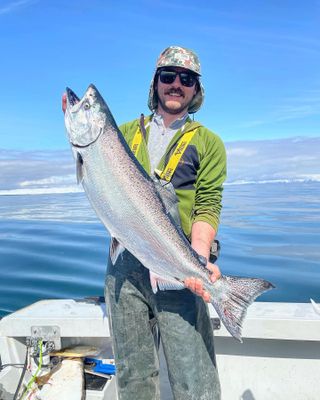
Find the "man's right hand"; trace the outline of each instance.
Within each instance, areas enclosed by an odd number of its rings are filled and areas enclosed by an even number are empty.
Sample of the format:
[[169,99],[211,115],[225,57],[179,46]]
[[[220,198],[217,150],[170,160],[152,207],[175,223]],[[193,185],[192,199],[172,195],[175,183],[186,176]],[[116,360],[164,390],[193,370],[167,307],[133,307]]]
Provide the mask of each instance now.
[[62,109],[63,113],[65,113],[67,106],[67,97],[66,93],[63,93],[62,98]]
[[[203,283],[201,279],[193,277],[189,277],[184,280],[184,282],[185,286],[194,293],[199,296],[202,297],[205,302],[210,303],[212,300],[210,293],[204,290]],[[207,265],[207,269],[211,272],[210,279],[213,284],[217,280],[221,277],[221,273],[219,267],[215,264],[208,262]]]

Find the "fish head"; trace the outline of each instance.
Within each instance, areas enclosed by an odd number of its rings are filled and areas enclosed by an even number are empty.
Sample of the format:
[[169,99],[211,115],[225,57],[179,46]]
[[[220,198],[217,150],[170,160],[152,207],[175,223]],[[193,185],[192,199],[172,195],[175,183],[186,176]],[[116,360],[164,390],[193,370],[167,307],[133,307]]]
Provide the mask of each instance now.
[[67,105],[65,113],[65,124],[68,134],[70,143],[74,146],[79,147],[86,147],[97,140],[106,124],[106,116],[107,106],[102,97],[94,85],[90,85],[87,90],[82,99],[79,99],[75,93],[69,88],[66,89],[67,99]]

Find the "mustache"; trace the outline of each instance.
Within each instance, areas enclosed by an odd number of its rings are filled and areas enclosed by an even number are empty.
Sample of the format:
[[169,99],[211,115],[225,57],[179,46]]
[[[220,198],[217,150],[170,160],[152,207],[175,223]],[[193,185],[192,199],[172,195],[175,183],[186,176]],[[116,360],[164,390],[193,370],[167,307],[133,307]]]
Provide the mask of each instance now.
[[164,93],[168,95],[174,94],[177,94],[183,96],[184,96],[184,95],[183,91],[179,88],[171,88],[169,89]]

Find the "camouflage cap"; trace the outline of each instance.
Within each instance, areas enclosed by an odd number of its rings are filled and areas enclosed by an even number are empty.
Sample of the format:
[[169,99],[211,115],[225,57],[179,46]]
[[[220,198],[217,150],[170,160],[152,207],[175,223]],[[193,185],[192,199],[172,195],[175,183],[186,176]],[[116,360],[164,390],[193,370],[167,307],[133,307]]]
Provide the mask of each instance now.
[[200,75],[200,64],[198,56],[191,50],[184,48],[176,46],[170,46],[163,51],[160,55],[157,61],[157,68],[165,67],[170,66],[182,67],[190,70],[199,75]]
[[199,76],[199,89],[197,93],[190,104],[188,110],[189,113],[194,113],[199,110],[203,102],[204,98],[204,90],[203,86],[200,81],[200,77],[201,71],[199,58],[192,50],[177,46],[170,46],[163,51],[160,55],[157,61],[156,65],[156,69],[152,78],[149,93],[148,106],[153,113],[156,110],[158,105],[158,101],[157,94],[155,90],[155,79],[157,72],[158,68],[167,67],[180,67],[185,68],[193,72]]

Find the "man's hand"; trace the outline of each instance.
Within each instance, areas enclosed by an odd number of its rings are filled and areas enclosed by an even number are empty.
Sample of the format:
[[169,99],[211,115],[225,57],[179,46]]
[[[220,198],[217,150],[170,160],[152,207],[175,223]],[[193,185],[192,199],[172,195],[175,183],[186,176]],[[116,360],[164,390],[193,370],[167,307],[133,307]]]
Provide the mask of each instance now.
[[67,106],[67,97],[66,93],[63,93],[62,98],[62,109],[63,113],[65,113]]
[[[205,291],[203,287],[203,283],[201,279],[193,277],[190,277],[185,279],[184,283],[186,287],[197,295],[203,298],[204,301],[208,303],[211,302],[211,296],[209,292]],[[207,264],[207,268],[211,273],[210,279],[212,283],[213,283],[222,276],[219,267],[215,264],[208,262]]]
[[[207,259],[209,259],[210,254],[210,250],[211,244],[215,238],[216,232],[207,222],[202,221],[198,221],[193,223],[192,227],[191,238],[191,245],[196,252]],[[204,290],[203,286],[203,282],[199,279],[192,277],[188,277],[190,278],[185,279],[184,283],[187,288],[204,299],[205,302],[211,302],[211,297],[210,293]],[[210,279],[213,283],[222,276],[218,266],[207,261],[207,268],[211,273]]]

